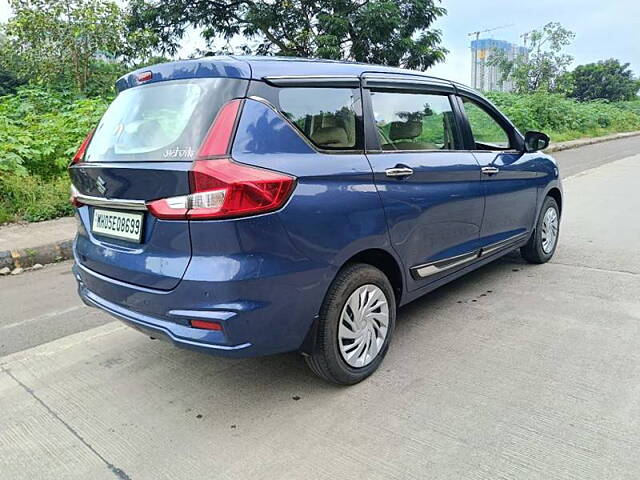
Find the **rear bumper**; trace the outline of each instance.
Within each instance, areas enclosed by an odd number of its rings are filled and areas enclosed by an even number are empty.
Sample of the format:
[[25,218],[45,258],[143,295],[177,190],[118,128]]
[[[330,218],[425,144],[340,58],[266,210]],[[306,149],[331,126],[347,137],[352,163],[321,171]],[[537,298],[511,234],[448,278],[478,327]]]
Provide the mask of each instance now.
[[[78,283],[78,294],[87,305],[101,309],[134,328],[152,337],[169,341],[179,347],[220,356],[241,358],[258,356],[297,350],[302,346],[320,306],[327,284],[321,278],[330,278],[331,274],[326,269],[302,268],[310,266],[297,264],[295,269],[281,269],[278,275],[220,281],[219,275],[207,280],[202,278],[203,269],[194,258],[183,279],[174,290],[156,290],[127,283],[102,275],[80,264],[77,258],[72,270]],[[222,325],[222,331],[212,331],[190,327],[192,319],[215,321]],[[213,266],[207,262],[207,271]]]
[[[197,329],[158,319],[126,309],[102,298],[92,292],[85,286],[76,272],[76,278],[78,282],[78,293],[83,302],[89,306],[101,309],[127,324],[131,327],[151,337],[171,342],[176,346],[187,349],[233,357],[244,357],[251,356],[252,343],[245,343],[237,345],[227,345],[219,343],[224,341],[223,334]],[[79,268],[74,264],[74,274]]]

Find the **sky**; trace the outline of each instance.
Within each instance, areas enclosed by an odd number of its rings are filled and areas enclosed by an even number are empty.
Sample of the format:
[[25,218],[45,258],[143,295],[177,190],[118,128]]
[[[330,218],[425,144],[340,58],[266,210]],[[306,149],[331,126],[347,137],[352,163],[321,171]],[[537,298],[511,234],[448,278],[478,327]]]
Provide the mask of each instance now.
[[[443,0],[442,4],[449,12],[433,24],[443,32],[443,45],[450,51],[444,63],[438,64],[428,71],[434,75],[469,84],[471,64],[469,32],[507,25],[512,26],[481,35],[481,38],[495,38],[521,44],[520,34],[541,27],[552,20],[558,22],[576,34],[574,42],[564,51],[574,57],[574,66],[614,57],[629,63],[635,74],[640,77],[640,0],[519,0]],[[183,45],[181,52],[185,56],[198,46],[203,46],[193,31]],[[8,0],[0,0],[0,21],[6,21],[10,14]]]

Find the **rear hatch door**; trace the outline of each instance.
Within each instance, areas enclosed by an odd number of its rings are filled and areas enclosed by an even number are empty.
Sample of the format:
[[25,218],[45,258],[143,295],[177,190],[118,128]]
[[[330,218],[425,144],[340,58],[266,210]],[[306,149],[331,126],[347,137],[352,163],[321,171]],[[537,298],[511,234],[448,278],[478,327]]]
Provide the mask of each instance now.
[[232,98],[241,97],[246,93],[247,80],[231,78],[192,78],[151,83],[127,89],[118,95],[101,120],[88,146],[83,159],[70,168],[72,184],[86,204],[78,209],[80,221],[75,250],[78,261],[86,268],[114,279],[154,289],[170,290],[180,282],[191,258],[191,245],[188,221],[166,221],[155,218],[145,209],[145,203],[157,199],[189,194],[189,170],[204,136],[221,106]]

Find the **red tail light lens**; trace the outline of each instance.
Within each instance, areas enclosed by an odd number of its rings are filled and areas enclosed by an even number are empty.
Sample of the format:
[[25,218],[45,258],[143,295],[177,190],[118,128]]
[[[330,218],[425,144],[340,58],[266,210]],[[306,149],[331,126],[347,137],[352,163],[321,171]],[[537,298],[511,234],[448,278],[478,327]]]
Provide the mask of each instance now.
[[154,216],[163,219],[215,219],[247,216],[273,211],[283,206],[289,197],[295,184],[295,179],[288,175],[238,164],[226,159],[195,161],[190,176],[192,194],[184,196],[158,200],[149,203],[148,208]]
[[295,185],[295,177],[284,174],[233,162],[229,155],[242,100],[233,100],[222,107],[199,150],[190,172],[190,186],[191,194],[152,201],[146,205],[153,215],[162,219],[214,219],[240,217],[270,212],[281,208],[289,197]]
[[80,208],[83,204],[78,200],[78,196],[79,192],[78,191],[73,184],[72,184],[70,188],[70,196],[69,200],[72,206],[76,208]]
[[87,148],[91,140],[95,130],[91,130],[85,138],[73,158],[70,165],[76,164],[82,161]]
[[242,102],[239,98],[227,103],[220,109],[199,150],[196,159],[204,159],[219,156],[223,156],[229,153],[235,130],[236,122]]

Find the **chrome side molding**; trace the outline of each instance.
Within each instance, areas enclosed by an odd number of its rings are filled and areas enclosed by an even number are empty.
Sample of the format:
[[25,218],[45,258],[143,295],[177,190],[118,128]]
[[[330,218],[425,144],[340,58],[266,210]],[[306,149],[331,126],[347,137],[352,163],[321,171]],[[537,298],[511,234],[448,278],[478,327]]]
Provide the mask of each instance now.
[[515,244],[524,239],[529,235],[526,231],[524,233],[513,236],[499,242],[494,243],[484,247],[481,250],[481,256],[483,257],[491,254]]
[[416,280],[424,278],[472,263],[477,260],[507,248],[515,245],[526,238],[530,233],[524,232],[476,250],[467,253],[412,267],[410,270],[412,277]]
[[481,253],[479,249],[472,252],[425,264],[410,268],[413,278],[417,280],[423,278],[458,267],[471,262],[479,258]]

